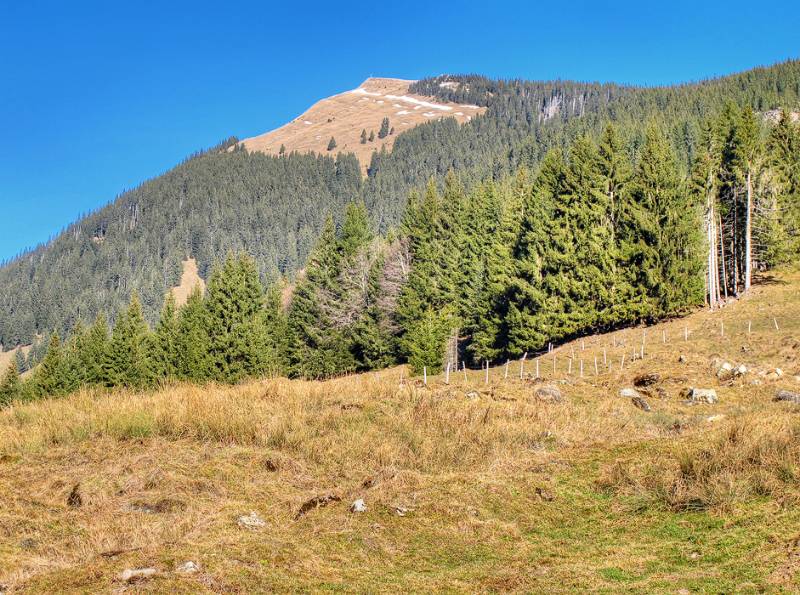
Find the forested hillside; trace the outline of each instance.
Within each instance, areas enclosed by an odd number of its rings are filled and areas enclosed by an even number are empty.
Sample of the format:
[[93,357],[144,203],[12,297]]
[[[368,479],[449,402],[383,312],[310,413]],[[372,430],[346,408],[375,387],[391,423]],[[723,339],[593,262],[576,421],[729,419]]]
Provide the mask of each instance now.
[[[353,200],[365,203],[372,233],[385,234],[402,223],[410,190],[422,190],[431,178],[439,186],[449,171],[455,172],[449,188],[461,187],[467,195],[486,191],[485,180],[504,188],[523,166],[536,178],[545,156],[552,149],[587,152],[590,163],[608,123],[615,122],[615,151],[636,169],[648,155],[648,124],[658,129],[660,151],[669,155],[669,174],[681,189],[694,179],[701,157],[720,154],[704,128],[727,109],[731,115],[746,106],[756,112],[800,105],[800,62],[795,61],[700,83],[653,89],[604,84],[559,82],[492,81],[476,76],[434,78],[417,82],[411,89],[414,93],[488,107],[486,114],[462,126],[448,118],[417,127],[398,136],[391,153],[374,153],[366,180],[362,178],[356,158],[290,154],[277,157],[228,149],[231,142],[193,157],[170,171],[120,196],[116,201],[68,227],[60,236],[6,264],[0,271],[0,343],[7,348],[55,330],[65,335],[78,321],[88,322],[104,311],[112,322],[134,292],[139,294],[145,320],[155,324],[165,290],[178,281],[182,259],[196,257],[203,277],[231,250],[252,254],[261,282],[268,283],[301,267],[320,234],[331,234],[323,228],[328,214],[341,225],[345,205]],[[744,240],[724,233],[742,214],[739,170],[714,177],[713,193],[731,197],[721,204],[723,249],[741,268]],[[566,337],[589,327],[575,321],[551,334]],[[411,236],[407,231],[384,240],[400,251]],[[777,202],[788,195],[774,190],[781,185],[761,180]],[[605,240],[600,236],[579,250],[603,250]],[[632,316],[606,319],[604,314],[589,325],[624,322]],[[486,339],[488,354],[505,352],[493,339]],[[749,160],[752,174],[765,163],[767,156]],[[591,195],[598,189],[590,179],[579,181]],[[698,289],[692,285],[691,294],[680,303],[696,303]],[[546,204],[539,204],[545,222],[554,215]],[[780,179],[797,180],[790,165]],[[765,197],[761,192],[758,207],[770,213]],[[445,191],[444,204],[453,209],[453,199]],[[513,209],[529,209],[519,197]],[[759,137],[768,134],[757,119]],[[555,156],[544,162],[552,169]],[[725,276],[739,275],[738,268]],[[519,217],[513,225],[525,225]]]

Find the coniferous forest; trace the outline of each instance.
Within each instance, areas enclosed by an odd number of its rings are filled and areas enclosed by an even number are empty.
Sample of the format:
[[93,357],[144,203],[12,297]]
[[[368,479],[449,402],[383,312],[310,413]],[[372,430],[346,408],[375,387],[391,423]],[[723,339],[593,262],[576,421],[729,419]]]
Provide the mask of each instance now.
[[[274,157],[244,152],[233,140],[198,155],[72,225],[59,236],[0,269],[0,339],[7,348],[39,338],[30,362],[14,362],[0,383],[0,402],[66,393],[85,385],[143,387],[167,380],[232,382],[269,373],[318,379],[408,362],[415,371],[442,369],[448,344],[468,366],[533,353],[577,336],[678,315],[705,304],[714,308],[746,291],[758,271],[796,258],[800,247],[800,126],[790,115],[800,107],[800,62],[788,63],[702,83],[650,89],[595,84],[499,82],[473,76],[444,78],[462,83],[457,89],[440,86],[441,77],[416,83],[412,92],[488,106],[488,113],[461,127],[448,118],[399,134],[392,153],[375,153],[365,180],[353,155],[325,156],[291,154]],[[196,257],[208,291],[196,291],[182,308],[162,296],[178,279],[183,258]],[[25,382],[19,373],[38,362]]]

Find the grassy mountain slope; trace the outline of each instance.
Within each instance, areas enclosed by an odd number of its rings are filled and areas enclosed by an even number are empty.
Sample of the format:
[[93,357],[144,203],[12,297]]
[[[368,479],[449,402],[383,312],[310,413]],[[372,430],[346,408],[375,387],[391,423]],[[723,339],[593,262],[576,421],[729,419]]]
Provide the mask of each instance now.
[[489,177],[500,178],[521,164],[535,167],[548,148],[564,146],[580,133],[597,134],[608,118],[619,122],[629,151],[636,152],[642,140],[642,121],[659,117],[667,125],[672,141],[687,167],[697,140],[699,123],[706,115],[718,111],[726,100],[749,105],[760,111],[800,104],[800,62],[795,61],[700,83],[650,89],[607,84],[563,82],[492,81],[474,76],[427,79],[410,85],[410,93],[456,104],[473,104],[487,108],[485,113],[462,125],[453,118],[441,118],[397,135],[392,150],[373,153],[367,179],[362,179],[359,161],[352,155],[324,156],[294,154],[281,157],[230,149],[233,142],[191,158],[165,174],[121,195],[111,204],[73,224],[52,241],[20,256],[0,269],[0,343],[7,348],[30,341],[31,336],[71,328],[77,319],[89,320],[101,309],[114,315],[136,290],[140,295],[147,317],[154,320],[165,291],[178,283],[183,259],[195,257],[201,277],[230,250],[244,249],[254,256],[264,277],[292,272],[302,265],[328,211],[339,219],[346,203],[357,198],[365,201],[377,229],[383,232],[397,224],[404,211],[409,190],[421,187],[431,176],[440,179],[453,168],[467,184]]
[[[76,592],[117,589],[127,586],[118,576],[126,568],[153,567],[158,574],[132,587],[148,591],[194,592],[347,590],[397,591],[674,592],[793,591],[800,588],[797,535],[800,492],[798,405],[773,402],[777,389],[800,391],[797,335],[800,331],[800,274],[795,270],[761,278],[751,294],[719,312],[700,311],[682,320],[591,337],[561,346],[555,353],[539,360],[540,381],[518,380],[519,362],[489,370],[488,384],[482,372],[429,379],[429,386],[399,381],[407,372],[398,368],[325,382],[265,380],[232,387],[179,385],[144,394],[82,392],[64,399],[16,406],[0,413],[0,583],[14,590]],[[652,412],[644,412],[618,393],[642,373],[658,373],[661,379],[645,390]],[[689,385],[717,390],[718,403],[687,406],[679,393]],[[719,360],[748,367],[743,377],[719,379]],[[540,401],[534,391],[544,384],[561,390],[562,402]],[[253,530],[240,526],[236,519],[254,511],[266,524]],[[330,494],[340,499],[298,515],[307,501]],[[367,512],[351,513],[347,508],[359,497],[365,500]],[[175,570],[189,559],[201,569],[190,575]],[[630,360],[645,338],[645,359]],[[537,362],[527,361],[525,371],[533,374]]]

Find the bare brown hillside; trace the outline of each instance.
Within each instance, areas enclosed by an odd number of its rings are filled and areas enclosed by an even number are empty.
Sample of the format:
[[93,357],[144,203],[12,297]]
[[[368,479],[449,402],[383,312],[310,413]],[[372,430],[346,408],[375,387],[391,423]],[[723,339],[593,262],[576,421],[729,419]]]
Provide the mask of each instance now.
[[[413,81],[389,78],[369,78],[357,88],[319,101],[301,115],[278,129],[241,141],[248,150],[278,154],[282,144],[287,151],[328,153],[327,148],[332,136],[338,145],[329,153],[348,152],[355,153],[365,174],[373,151],[380,150],[382,146],[391,149],[396,135],[425,122],[445,117],[453,117],[462,124],[486,110],[477,106],[442,102],[409,93],[409,86]],[[388,118],[394,133],[380,140],[378,135],[383,118]],[[366,130],[367,135],[374,131],[375,141],[362,144],[360,138],[362,130]]]

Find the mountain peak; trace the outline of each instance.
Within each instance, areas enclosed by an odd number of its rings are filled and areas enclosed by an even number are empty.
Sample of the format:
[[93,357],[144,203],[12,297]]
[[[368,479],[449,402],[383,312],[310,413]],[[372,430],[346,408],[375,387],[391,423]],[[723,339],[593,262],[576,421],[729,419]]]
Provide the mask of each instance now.
[[[269,154],[278,154],[282,145],[287,153],[294,151],[334,155],[340,152],[354,153],[360,162],[362,171],[366,173],[373,152],[392,148],[396,135],[423,123],[445,117],[454,117],[461,125],[486,110],[477,106],[461,105],[410,93],[410,85],[416,81],[387,77],[369,77],[358,87],[318,101],[304,113],[283,126],[272,131],[243,140],[242,144],[250,151],[260,151]],[[379,134],[384,117],[388,119],[391,133],[381,138]],[[330,138],[336,139],[336,146],[329,150]],[[368,140],[363,143],[361,136],[364,130]]]

